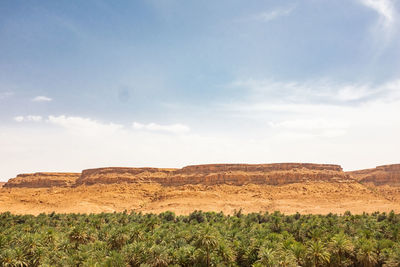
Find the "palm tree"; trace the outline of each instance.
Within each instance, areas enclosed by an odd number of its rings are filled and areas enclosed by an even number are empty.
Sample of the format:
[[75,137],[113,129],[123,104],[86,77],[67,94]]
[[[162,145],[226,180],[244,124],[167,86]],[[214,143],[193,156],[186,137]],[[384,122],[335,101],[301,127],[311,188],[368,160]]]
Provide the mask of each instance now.
[[223,262],[227,265],[231,264],[235,259],[235,254],[233,250],[224,242],[221,242],[218,247],[217,249],[218,255],[222,258]]
[[296,259],[291,250],[281,249],[278,252],[278,262],[279,266],[284,267],[297,267],[298,265]]
[[382,266],[387,267],[396,267],[400,266],[400,245],[395,245],[390,251],[387,259],[384,265]]
[[319,240],[311,240],[307,249],[307,255],[312,264],[313,267],[316,267],[321,266],[325,263],[329,263],[330,259],[330,255],[323,243]]
[[209,267],[210,265],[210,254],[214,248],[216,248],[218,244],[218,239],[216,235],[212,232],[212,228],[211,227],[207,227],[200,233],[199,238],[196,243],[197,243],[197,247],[203,249],[206,253],[206,266]]
[[79,244],[84,244],[91,239],[90,238],[90,237],[84,229],[80,227],[74,227],[70,233],[69,234],[69,238],[70,242],[75,243],[76,248]]
[[152,247],[151,246],[148,260],[147,264],[148,262],[151,266],[158,267],[167,267],[169,264],[171,260],[168,254],[164,248],[156,245]]
[[14,260],[14,266],[21,267],[25,267],[29,266],[29,263],[25,256],[23,251],[22,250],[22,249],[17,247],[17,248],[14,249],[14,257],[13,262]]
[[8,250],[4,250],[0,251],[0,265],[6,267],[13,266],[13,253],[11,249],[6,249]]
[[1,266],[10,267],[25,267],[29,266],[29,263],[25,256],[20,248],[16,248],[12,250],[7,250],[3,251],[0,255],[0,264]]
[[122,248],[126,243],[130,237],[122,230],[112,232],[110,239],[109,240],[109,244],[110,244],[112,249],[116,249],[118,250]]
[[145,255],[149,255],[148,249],[147,248],[144,244],[144,243],[135,242],[131,244],[129,244],[123,248],[123,253],[125,257],[126,262],[131,266],[135,267],[139,267],[145,260]]
[[298,242],[296,242],[291,245],[290,249],[296,260],[298,266],[300,266],[302,265],[305,252],[306,248],[305,250],[305,246]]
[[107,257],[106,258],[104,263],[103,266],[108,267],[125,267],[126,265],[124,261],[123,256],[119,253],[115,251],[111,251],[110,255]]
[[331,240],[330,245],[332,253],[332,254],[336,256],[337,262],[339,266],[343,266],[344,264],[345,256],[353,252],[354,247],[352,243],[342,231],[341,233],[334,235]]
[[173,252],[173,256],[175,263],[179,265],[180,266],[186,267],[193,266],[196,260],[195,253],[196,248],[190,245],[186,245],[181,247],[180,247]]
[[358,244],[357,259],[363,266],[368,267],[374,266],[378,261],[378,257],[375,251],[375,247],[376,247],[375,243],[371,240],[369,239],[363,238],[361,239],[360,239]]
[[277,265],[276,255],[275,251],[272,250],[272,248],[261,247],[258,254],[259,260],[256,261],[256,264],[260,266],[272,267]]

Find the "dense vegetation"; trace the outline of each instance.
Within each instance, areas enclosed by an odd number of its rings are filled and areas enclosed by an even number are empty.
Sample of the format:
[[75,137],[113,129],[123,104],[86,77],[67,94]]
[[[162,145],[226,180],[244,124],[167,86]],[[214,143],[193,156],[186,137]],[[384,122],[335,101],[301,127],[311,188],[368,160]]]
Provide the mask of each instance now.
[[0,265],[5,266],[400,266],[400,215],[392,213],[381,213],[354,215],[347,212],[342,216],[336,215],[302,215],[298,214],[286,216],[278,212],[262,214],[257,213],[244,215],[239,211],[232,216],[227,216],[221,213],[205,213],[197,211],[187,216],[175,216],[171,211],[160,214],[108,213],[84,215],[80,214],[16,215],[5,213],[0,214]]

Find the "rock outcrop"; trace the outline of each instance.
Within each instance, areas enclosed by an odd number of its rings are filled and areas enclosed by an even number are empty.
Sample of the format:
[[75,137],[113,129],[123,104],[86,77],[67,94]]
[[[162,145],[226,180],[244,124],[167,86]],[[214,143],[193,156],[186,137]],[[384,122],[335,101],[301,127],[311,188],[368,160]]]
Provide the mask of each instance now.
[[69,187],[76,183],[74,182],[80,177],[81,173],[69,173],[37,172],[39,173],[21,174],[17,175],[17,177],[10,179],[4,186],[5,188],[20,187],[38,188],[49,187]]
[[280,163],[276,164],[218,164],[198,165],[188,166],[181,169],[134,168],[123,168],[115,167],[84,170],[80,178],[76,181],[76,185],[84,185],[122,183],[157,183],[166,186],[177,186],[189,184],[201,184],[206,185],[229,184],[234,185],[257,184],[280,185],[299,182],[316,181],[346,182],[353,181],[348,174],[344,173],[339,165],[298,163]]
[[361,183],[372,183],[375,185],[383,185],[400,186],[400,164],[395,164],[391,165],[383,165],[372,169],[368,169],[348,172],[347,173]]
[[349,174],[346,174],[339,165],[300,163],[279,163],[275,164],[218,164],[196,165],[189,166],[179,169],[157,168],[136,168],[116,167],[102,168],[83,170],[81,174],[77,173],[45,173],[21,174],[7,182],[3,187],[30,187],[34,188],[59,186],[57,187],[67,187],[83,185],[106,184],[133,183],[155,183],[165,186],[178,186],[190,184],[214,185],[223,184],[237,185],[254,184],[280,185],[293,183],[321,181],[338,182],[348,182],[353,181]]
[[0,188],[2,188],[5,183],[6,182],[0,182]]

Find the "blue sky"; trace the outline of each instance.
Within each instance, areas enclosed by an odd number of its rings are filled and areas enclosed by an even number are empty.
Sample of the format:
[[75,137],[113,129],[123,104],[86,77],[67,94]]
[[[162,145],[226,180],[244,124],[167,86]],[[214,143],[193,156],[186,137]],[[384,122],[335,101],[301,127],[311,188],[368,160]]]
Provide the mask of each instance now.
[[0,1],[0,180],[5,180],[21,172],[46,171],[79,171],[85,168],[105,166],[135,166],[180,167],[187,164],[223,162],[242,162],[253,163],[294,161],[341,164],[345,169],[367,168],[382,164],[399,162],[400,108],[400,3],[394,0],[292,1],[201,1],[150,0],[139,1]]

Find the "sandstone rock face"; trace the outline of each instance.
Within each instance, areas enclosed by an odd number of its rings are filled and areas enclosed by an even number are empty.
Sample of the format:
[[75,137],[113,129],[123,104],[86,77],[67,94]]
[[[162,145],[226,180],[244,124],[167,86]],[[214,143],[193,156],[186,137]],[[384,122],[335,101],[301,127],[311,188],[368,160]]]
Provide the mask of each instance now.
[[400,186],[400,164],[395,164],[391,165],[387,165],[379,166],[373,169],[368,169],[356,171],[346,172],[349,174],[361,183],[372,183],[375,185],[383,185]]
[[194,173],[192,172],[206,173],[222,171],[226,172],[229,171],[247,171],[251,172],[256,171],[266,172],[273,171],[281,171],[297,169],[322,170],[326,170],[337,171],[341,172],[342,170],[341,166],[337,165],[327,164],[298,163],[297,163],[275,163],[271,164],[215,164],[195,165],[187,166],[178,171],[182,173]]
[[2,188],[5,183],[6,182],[0,182],[0,188]]
[[201,184],[206,185],[229,184],[233,185],[256,184],[281,185],[292,183],[313,181],[349,182],[353,181],[349,175],[343,172],[339,165],[298,163],[279,163],[277,164],[218,164],[198,165],[188,166],[181,169],[134,168],[104,168],[84,170],[80,178],[76,180],[76,185],[110,184],[115,183],[157,183],[166,186],[177,186],[189,184]]
[[58,186],[56,187],[67,187],[72,186],[79,177],[81,173],[52,173],[40,172],[38,173],[24,174],[20,174],[15,178],[10,179],[4,186],[5,188],[20,187],[38,188]]
[[85,185],[99,184],[97,183],[103,184],[122,183],[126,182],[131,183],[146,183],[153,182],[158,179],[163,179],[167,177],[178,169],[170,169],[148,168],[137,168],[115,167],[111,167],[107,168],[102,168],[83,170],[80,178],[76,180],[76,185],[87,184]]

